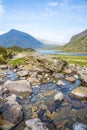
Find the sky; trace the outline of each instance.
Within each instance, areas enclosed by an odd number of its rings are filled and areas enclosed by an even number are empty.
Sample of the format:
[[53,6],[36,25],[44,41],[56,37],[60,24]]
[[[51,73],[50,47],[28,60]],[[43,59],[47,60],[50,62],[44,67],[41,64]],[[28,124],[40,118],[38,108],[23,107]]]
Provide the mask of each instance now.
[[27,33],[37,38],[44,39],[51,41],[55,41],[59,43],[60,44],[67,43],[73,35],[78,33],[86,29],[87,29],[87,0],[0,0],[0,34],[2,34],[9,31],[11,29],[16,29]]

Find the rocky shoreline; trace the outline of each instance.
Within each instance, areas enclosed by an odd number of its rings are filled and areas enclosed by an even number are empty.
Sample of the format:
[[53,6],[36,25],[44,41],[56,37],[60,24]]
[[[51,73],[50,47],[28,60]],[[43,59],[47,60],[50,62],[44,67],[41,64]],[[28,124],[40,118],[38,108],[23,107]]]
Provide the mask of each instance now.
[[31,56],[25,57],[25,65],[20,65],[15,68],[13,68],[7,65],[4,65],[0,66],[0,129],[3,130],[57,130],[87,130],[87,69],[85,66],[84,68],[73,65],[69,65],[64,61],[59,58],[43,55],[44,56],[37,55],[35,56]]

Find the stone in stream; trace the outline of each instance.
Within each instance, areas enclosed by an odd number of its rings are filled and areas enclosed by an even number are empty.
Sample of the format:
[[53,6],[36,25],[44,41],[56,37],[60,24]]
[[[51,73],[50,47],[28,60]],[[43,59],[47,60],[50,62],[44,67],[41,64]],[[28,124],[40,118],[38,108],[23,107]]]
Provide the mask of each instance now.
[[9,125],[10,123],[14,125],[13,126],[17,125],[18,124],[23,120],[23,116],[21,104],[20,106],[16,100],[16,95],[13,94],[4,99],[8,101],[7,102],[6,101],[3,108],[3,112],[4,118],[5,120],[9,121]]
[[17,72],[18,76],[23,77],[28,76],[28,71],[26,71],[22,70],[24,71],[19,71]]
[[61,80],[57,80],[59,81],[55,84],[58,85],[64,85],[62,86],[67,85]]
[[87,99],[87,87],[80,86],[76,88],[71,91],[71,94],[75,97],[79,99]]
[[77,80],[73,77],[66,77],[65,79],[70,82],[72,82],[72,83],[76,81]]
[[80,69],[82,70],[78,71],[79,77],[81,79],[82,83],[83,86],[84,84],[87,88],[87,69]]
[[77,122],[73,124],[73,130],[87,130],[87,124],[84,124],[82,123]]
[[56,92],[58,93],[54,96],[54,100],[55,102],[60,101],[60,103],[63,99],[64,98],[63,93],[59,92]]
[[61,73],[53,73],[53,77],[57,79],[63,79],[64,77],[65,76]]
[[32,92],[32,90],[29,82],[25,80],[20,80],[16,81],[6,81],[4,84],[3,91],[5,89],[6,91],[6,89],[11,92],[19,95],[24,95],[22,94],[26,95],[27,93],[29,96]]
[[34,130],[49,130],[44,123],[41,122],[40,119],[36,118],[35,119],[31,119],[26,121],[25,124],[26,124],[26,128],[23,130],[31,130],[29,129]]

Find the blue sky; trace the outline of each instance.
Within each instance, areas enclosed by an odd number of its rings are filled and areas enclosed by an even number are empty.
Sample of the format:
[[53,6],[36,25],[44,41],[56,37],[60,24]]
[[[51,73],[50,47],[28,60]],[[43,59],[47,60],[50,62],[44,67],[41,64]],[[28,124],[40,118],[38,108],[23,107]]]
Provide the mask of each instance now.
[[50,41],[56,41],[60,43],[68,42],[71,36],[84,30],[87,29],[87,0],[0,0],[0,34],[2,34],[9,31],[11,29],[15,29],[26,32],[32,35],[37,38],[46,39]]

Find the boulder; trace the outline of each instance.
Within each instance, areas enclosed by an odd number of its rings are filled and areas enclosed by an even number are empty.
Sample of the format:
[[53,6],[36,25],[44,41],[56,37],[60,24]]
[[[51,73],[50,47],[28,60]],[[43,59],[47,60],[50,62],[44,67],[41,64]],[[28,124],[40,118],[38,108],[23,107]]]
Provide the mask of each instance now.
[[71,94],[77,98],[80,99],[87,99],[87,87],[80,86],[76,88],[71,91]]
[[82,69],[79,71],[78,72],[79,77],[82,82],[82,85],[85,85],[87,88],[87,69],[85,70],[86,69]]
[[22,108],[21,105],[18,104],[16,100],[16,95],[13,94],[11,95],[4,100],[8,100],[7,101],[4,106],[3,111],[4,119],[14,124],[15,125],[19,124],[22,120],[23,118]]
[[17,94],[22,95],[20,94],[24,94],[24,93],[29,95],[30,94],[32,93],[32,90],[30,85],[28,81],[24,80],[20,80],[16,81],[6,81],[4,84],[4,89],[6,89],[11,92]]
[[77,122],[73,124],[73,130],[87,130],[87,124],[84,124],[82,123]]
[[26,121],[25,123],[27,127],[27,130],[31,130],[29,129],[34,130],[49,130],[44,123],[41,122],[40,119],[36,118],[35,119],[31,119]]
[[62,101],[64,97],[62,93],[60,92],[58,92],[54,97],[54,101],[57,102],[55,101],[60,101],[61,102]]

